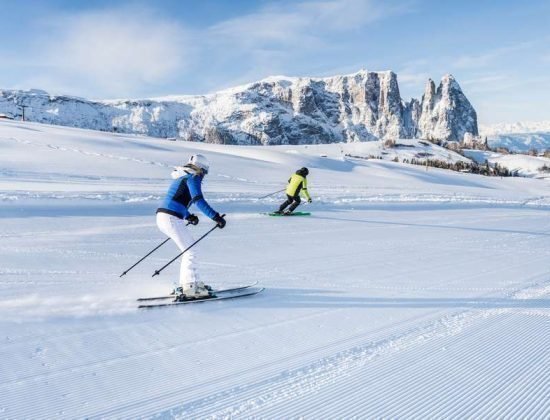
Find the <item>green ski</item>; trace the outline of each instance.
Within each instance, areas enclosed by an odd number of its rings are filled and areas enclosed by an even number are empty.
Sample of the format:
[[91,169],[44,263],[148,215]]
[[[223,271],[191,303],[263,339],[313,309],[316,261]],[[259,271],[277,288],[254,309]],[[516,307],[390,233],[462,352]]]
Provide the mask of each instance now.
[[309,216],[312,214],[309,212],[293,212],[289,214],[282,213],[276,213],[272,212],[270,213],[266,213],[267,215],[272,216],[278,216],[282,217],[293,216]]

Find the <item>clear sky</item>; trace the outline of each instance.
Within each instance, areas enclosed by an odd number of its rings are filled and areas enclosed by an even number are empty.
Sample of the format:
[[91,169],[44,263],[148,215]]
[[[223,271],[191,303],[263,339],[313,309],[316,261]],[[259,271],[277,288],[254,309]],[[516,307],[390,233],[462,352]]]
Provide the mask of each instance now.
[[153,97],[171,94],[201,94],[275,75],[300,76],[325,76],[367,70],[392,70],[397,73],[402,97],[421,97],[427,78],[437,81],[446,73],[453,74],[477,110],[480,123],[512,122],[522,120],[550,120],[550,0],[476,0],[449,1],[441,0],[167,0],[145,1],[59,0],[0,0],[0,88],[40,88],[55,94],[67,94],[96,99]]

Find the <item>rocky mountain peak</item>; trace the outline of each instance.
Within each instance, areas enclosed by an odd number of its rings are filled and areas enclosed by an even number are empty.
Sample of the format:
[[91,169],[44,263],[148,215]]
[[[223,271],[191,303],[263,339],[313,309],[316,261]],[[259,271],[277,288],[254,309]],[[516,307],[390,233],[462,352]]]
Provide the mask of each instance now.
[[426,85],[425,92],[422,98],[422,111],[419,122],[419,133],[420,137],[431,139],[439,139],[459,141],[463,139],[465,134],[469,133],[473,135],[478,135],[477,116],[475,110],[463,93],[458,83],[451,74],[447,74],[442,77],[439,87],[435,88],[435,83],[430,79]]
[[236,144],[305,144],[362,141],[417,137],[446,140],[461,140],[466,132],[477,135],[477,115],[452,75],[445,75],[437,88],[432,80],[428,80],[421,101],[414,99],[406,103],[401,99],[397,75],[393,71],[371,72],[364,69],[352,74],[318,78],[276,76],[208,95],[172,97],[143,100],[93,101],[64,96],[52,97],[41,91],[0,91],[0,113],[21,116],[21,105],[26,106],[26,117],[30,120],[54,124],[119,132],[143,134],[160,137],[178,137],[186,140]]

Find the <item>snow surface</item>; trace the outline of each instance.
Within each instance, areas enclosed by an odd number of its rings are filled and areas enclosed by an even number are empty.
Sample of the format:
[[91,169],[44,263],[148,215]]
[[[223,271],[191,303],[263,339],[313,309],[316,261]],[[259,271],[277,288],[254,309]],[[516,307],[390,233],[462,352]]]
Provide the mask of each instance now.
[[[367,153],[363,145],[240,147],[179,142],[3,120],[0,124],[0,341],[0,417],[5,418],[451,418],[549,418],[550,232],[550,182],[530,178],[492,178],[384,161],[344,158],[344,154]],[[242,285],[257,280],[267,289],[257,297],[150,311],[137,311],[135,297],[167,292],[178,273],[175,263],[157,278],[150,274],[179,252],[170,242],[121,279],[118,275],[165,238],[155,227],[154,212],[169,183],[170,169],[198,150],[210,157],[212,170],[205,184],[205,196],[217,210],[227,213],[227,228],[215,231],[198,246],[202,277],[216,286]],[[284,187],[288,174],[302,166],[310,167],[310,191],[315,202],[302,208],[313,212],[310,218],[270,218],[259,213],[274,209],[284,197],[257,198]],[[213,225],[203,216],[194,229],[196,237]]]
[[470,150],[464,150],[464,154],[478,163],[483,164],[486,160],[492,165],[497,164],[502,167],[505,167],[519,176],[534,177],[550,180],[550,171],[543,171],[544,167],[550,168],[550,159],[542,157],[519,154],[510,154],[508,155],[490,151]]

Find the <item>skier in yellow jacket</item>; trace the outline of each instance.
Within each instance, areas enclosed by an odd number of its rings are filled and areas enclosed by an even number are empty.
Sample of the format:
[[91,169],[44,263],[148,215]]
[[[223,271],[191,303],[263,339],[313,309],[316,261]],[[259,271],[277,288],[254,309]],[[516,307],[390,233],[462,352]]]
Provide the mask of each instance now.
[[[275,213],[280,214],[290,214],[301,204],[300,193],[301,191],[309,203],[313,202],[307,190],[307,180],[306,178],[310,171],[305,167],[303,167],[290,177],[288,181],[288,185],[286,189],[287,199]],[[285,208],[290,205],[290,206],[285,212]]]

